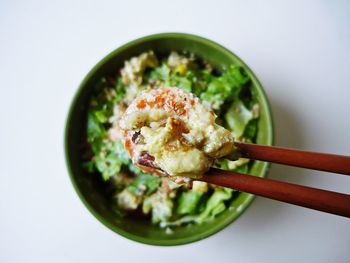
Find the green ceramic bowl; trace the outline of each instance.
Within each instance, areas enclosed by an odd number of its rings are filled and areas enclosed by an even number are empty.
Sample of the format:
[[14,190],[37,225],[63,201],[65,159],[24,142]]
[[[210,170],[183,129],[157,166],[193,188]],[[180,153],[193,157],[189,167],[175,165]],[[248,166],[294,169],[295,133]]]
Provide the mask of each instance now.
[[[128,43],[118,48],[104,58],[89,72],[80,85],[71,105],[66,123],[65,138],[65,149],[66,161],[71,180],[80,198],[92,214],[102,223],[115,232],[129,239],[148,244],[157,245],[178,245],[193,242],[207,237],[226,227],[242,214],[254,199],[254,194],[240,193],[237,198],[233,200],[228,209],[213,220],[199,225],[190,225],[181,227],[175,230],[173,234],[166,234],[164,230],[143,220],[135,218],[121,218],[114,213],[109,199],[105,196],[100,179],[87,175],[82,168],[79,148],[81,140],[84,136],[86,121],[86,110],[91,92],[95,83],[100,77],[113,72],[122,67],[124,60],[148,50],[153,50],[159,54],[185,50],[205,59],[210,63],[220,69],[233,63],[238,64],[245,68],[252,81],[252,86],[258,96],[261,107],[261,116],[259,120],[257,142],[260,144],[271,145],[273,141],[273,127],[270,107],[268,101],[261,85],[251,70],[233,53],[216,43],[198,36],[180,33],[164,33],[144,37]],[[269,167],[267,163],[255,162],[250,173],[260,177],[266,177]]]

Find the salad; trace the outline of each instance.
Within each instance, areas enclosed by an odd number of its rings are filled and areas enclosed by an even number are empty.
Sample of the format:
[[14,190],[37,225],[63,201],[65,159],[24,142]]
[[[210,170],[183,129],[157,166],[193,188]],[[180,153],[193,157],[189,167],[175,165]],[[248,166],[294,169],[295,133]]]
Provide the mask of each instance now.
[[[243,68],[237,65],[232,65],[225,69],[220,71],[205,61],[191,54],[171,52],[168,56],[158,56],[152,51],[148,51],[130,59],[124,62],[124,67],[113,75],[102,77],[96,84],[89,106],[87,114],[86,137],[88,148],[83,154],[84,158],[84,166],[87,171],[101,178],[104,182],[106,189],[115,207],[115,212],[120,216],[127,216],[142,215],[146,220],[165,228],[169,233],[178,226],[191,223],[198,224],[213,218],[227,209],[229,204],[239,193],[231,189],[210,185],[204,182],[193,181],[191,189],[185,182],[171,180],[167,177],[160,177],[150,172],[145,172],[133,164],[122,142],[122,130],[120,123],[128,107],[142,92],[160,89],[167,87],[177,87],[186,93],[198,97],[203,105],[215,114],[214,122],[228,130],[231,137],[238,141],[250,142],[255,143],[258,130],[259,106],[255,93],[250,87],[250,80]],[[224,158],[215,158],[210,165],[221,169],[248,173],[253,162],[242,158],[232,161]],[[191,177],[190,173],[185,175]],[[224,154],[216,156],[222,157]]]

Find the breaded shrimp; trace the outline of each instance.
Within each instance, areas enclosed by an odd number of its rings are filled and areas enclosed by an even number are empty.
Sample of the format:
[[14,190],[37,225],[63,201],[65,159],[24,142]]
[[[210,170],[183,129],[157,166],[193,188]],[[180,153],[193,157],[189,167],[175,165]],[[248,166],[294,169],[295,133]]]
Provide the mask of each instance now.
[[220,158],[232,152],[234,139],[231,132],[220,126],[215,123],[216,116],[214,112],[207,106],[201,103],[198,98],[192,94],[175,87],[165,87],[162,88],[145,91],[138,96],[128,107],[119,123],[122,130],[122,138],[124,145],[134,164],[138,166],[146,172],[160,175],[181,176],[193,178],[198,178],[210,168],[214,164],[215,159]]

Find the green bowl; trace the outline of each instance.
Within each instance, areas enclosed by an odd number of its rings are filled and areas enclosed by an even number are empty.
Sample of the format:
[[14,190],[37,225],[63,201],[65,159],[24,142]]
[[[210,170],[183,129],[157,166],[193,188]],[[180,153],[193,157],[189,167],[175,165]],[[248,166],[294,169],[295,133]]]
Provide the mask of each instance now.
[[[251,79],[252,86],[258,96],[261,107],[261,115],[259,121],[257,143],[268,145],[273,144],[273,126],[270,107],[266,96],[261,85],[256,77],[244,62],[229,50],[214,42],[198,36],[180,33],[164,33],[144,37],[130,42],[118,48],[106,56],[89,72],[80,85],[71,105],[66,123],[65,134],[65,153],[66,161],[71,180],[78,195],[90,212],[103,224],[115,232],[131,240],[153,245],[180,245],[203,239],[223,229],[241,215],[254,199],[254,195],[246,193],[240,193],[237,198],[232,201],[229,208],[218,216],[214,220],[197,225],[189,225],[177,228],[172,234],[166,234],[164,230],[141,219],[133,218],[123,218],[114,213],[109,199],[105,196],[101,180],[87,174],[82,168],[80,154],[80,143],[85,134],[86,116],[87,105],[94,85],[100,77],[114,72],[123,66],[123,61],[144,51],[153,50],[160,55],[172,51],[188,51],[206,60],[217,68],[221,69],[233,63],[240,65],[245,68]],[[266,177],[269,167],[268,163],[256,161],[251,170],[251,174],[261,177]]]

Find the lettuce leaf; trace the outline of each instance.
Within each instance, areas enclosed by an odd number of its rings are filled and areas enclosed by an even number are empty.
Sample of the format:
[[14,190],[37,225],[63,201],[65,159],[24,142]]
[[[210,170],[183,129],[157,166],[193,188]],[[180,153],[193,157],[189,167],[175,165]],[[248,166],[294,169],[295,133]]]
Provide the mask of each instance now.
[[200,95],[201,99],[209,102],[213,108],[213,109],[218,110],[220,109],[221,105],[227,101],[231,101],[238,97],[240,91],[242,86],[246,84],[249,80],[249,76],[246,74],[242,68],[236,65],[232,65],[220,76],[212,79],[208,85],[207,90]]
[[171,221],[162,221],[160,224],[161,227],[166,227],[179,226],[183,224],[192,223],[201,223],[211,218],[212,218],[221,213],[226,209],[225,201],[229,200],[231,198],[234,191],[233,189],[223,188],[216,188],[213,193],[208,200],[205,207],[205,210],[199,214],[192,215],[188,215],[184,216],[177,220]]
[[120,171],[122,163],[118,158],[116,154],[112,153],[110,153],[106,156],[96,156],[95,159],[95,164],[98,171],[102,173],[102,178],[106,181],[111,177]]
[[246,126],[242,137],[246,138],[249,141],[255,143],[256,138],[257,134],[258,126],[258,119],[251,119]]
[[150,174],[141,174],[136,176],[134,181],[128,186],[128,190],[133,193],[137,194],[141,194],[145,193],[146,194],[150,194],[157,190],[160,184],[161,180],[162,179],[158,176]]
[[226,207],[224,201],[229,200],[232,196],[232,194],[234,190],[227,188],[216,188],[213,194],[212,194],[207,202],[205,210],[202,212],[196,220],[196,222],[201,222],[206,219],[213,217],[222,212]]
[[177,208],[176,213],[180,215],[190,214],[194,212],[196,212],[195,211],[200,200],[203,194],[202,192],[194,191],[185,191],[183,192],[182,192],[178,200],[178,204]]
[[236,101],[234,102],[233,102],[228,110],[224,116],[224,118],[228,126],[232,131],[234,137],[236,138],[240,138],[243,134],[246,127],[249,122],[249,121],[253,119],[253,114],[250,110],[246,108],[242,101]]
[[95,139],[106,135],[106,131],[103,125],[92,111],[88,113],[87,122],[87,132],[88,140],[91,142]]
[[[112,141],[104,141],[98,138],[91,142],[92,150],[95,156],[91,161],[102,175],[102,178],[106,181],[110,179],[114,175],[120,171],[123,165],[129,165],[131,161],[126,152],[121,142],[119,141],[114,142]],[[91,162],[87,167],[92,172]]]
[[161,66],[157,67],[153,70],[150,73],[150,79],[155,80],[157,80],[168,81],[170,74],[170,67],[163,63]]

